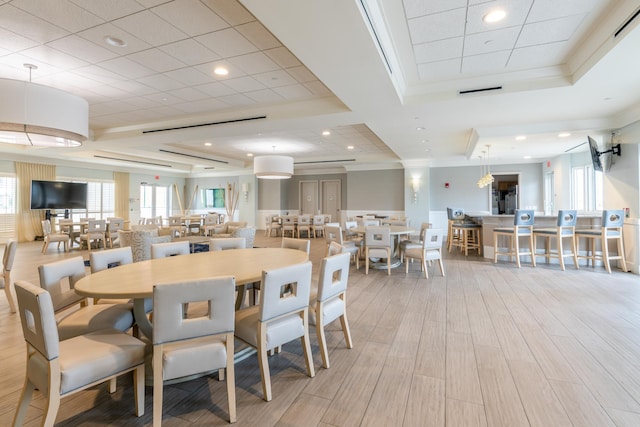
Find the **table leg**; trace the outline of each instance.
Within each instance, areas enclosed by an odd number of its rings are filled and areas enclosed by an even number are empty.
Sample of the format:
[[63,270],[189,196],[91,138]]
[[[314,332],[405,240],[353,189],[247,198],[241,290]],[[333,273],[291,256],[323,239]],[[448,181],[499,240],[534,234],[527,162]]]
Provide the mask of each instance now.
[[145,335],[147,338],[152,339],[152,325],[147,315],[145,308],[145,298],[135,298],[133,304],[133,310],[135,321],[141,333]]

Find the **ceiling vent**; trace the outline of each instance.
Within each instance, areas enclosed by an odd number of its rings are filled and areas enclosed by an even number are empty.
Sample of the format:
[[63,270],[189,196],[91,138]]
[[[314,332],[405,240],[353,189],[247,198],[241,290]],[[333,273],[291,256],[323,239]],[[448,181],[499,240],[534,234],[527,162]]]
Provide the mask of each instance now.
[[484,92],[497,91],[501,90],[504,88],[501,86],[495,86],[493,87],[480,88],[474,89],[465,90],[461,90],[457,93],[460,95],[465,95]]
[[328,160],[314,161],[298,162],[294,162],[295,165],[312,164],[316,164],[335,163],[350,162],[354,162],[357,160],[355,159],[342,159],[340,160]]
[[200,156],[189,154],[172,151],[164,149],[159,149],[159,152],[183,156],[197,159],[202,160],[220,163],[226,164],[230,163],[227,161],[212,159]]
[[640,14],[640,9],[638,9],[624,24],[620,26],[620,27],[614,34],[614,38],[618,37],[619,34],[625,30],[625,28],[629,26]]
[[142,132],[143,134],[170,131],[177,130],[181,130],[193,128],[226,124],[243,122],[264,119],[268,118],[264,114],[263,116],[247,117],[248,118],[233,119],[215,122],[203,123],[199,124],[182,126],[167,128],[148,130]]
[[171,165],[163,164],[156,163],[143,161],[112,157],[108,156],[100,155],[94,155],[95,158],[99,158],[104,159],[126,162],[141,164],[154,166],[165,167],[171,168],[172,166]]

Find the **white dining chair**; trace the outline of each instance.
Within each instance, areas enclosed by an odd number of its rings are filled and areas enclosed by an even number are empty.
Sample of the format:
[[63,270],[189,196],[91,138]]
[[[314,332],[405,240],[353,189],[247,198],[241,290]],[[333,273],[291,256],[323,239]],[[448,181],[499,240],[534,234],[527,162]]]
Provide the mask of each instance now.
[[390,226],[366,226],[365,231],[365,274],[368,274],[370,261],[370,257],[385,258],[386,260],[388,275],[391,275],[391,247]]
[[122,218],[113,217],[107,219],[108,222],[106,234],[107,240],[109,247],[113,249],[113,245],[118,239],[118,230],[124,229],[124,219]]
[[325,257],[321,263],[317,294],[311,296],[310,307],[310,324],[315,325],[323,364],[326,369],[330,368],[329,356],[324,327],[339,318],[347,347],[351,350],[353,346],[346,311],[346,291],[349,277],[350,257],[348,253],[341,253],[336,255]]
[[[184,282],[158,284],[153,287],[154,322],[153,333],[153,426],[158,427],[162,425],[163,389],[164,382],[201,373],[207,373],[218,370],[219,380],[226,380],[229,418],[231,423],[236,421],[235,377],[234,366],[234,311],[233,304],[235,289],[235,279],[231,276]],[[203,315],[185,320],[182,313],[183,304],[205,302],[208,310]]]
[[420,261],[421,268],[426,278],[428,278],[428,262],[434,261],[438,261],[442,276],[445,276],[442,253],[442,248],[445,230],[439,229],[429,229],[431,228],[425,230],[425,231],[422,243],[420,247],[407,247],[405,250],[405,274],[408,273],[409,264],[414,258]]
[[177,242],[157,243],[151,244],[151,259],[164,258],[171,256],[186,255],[190,255],[190,247],[188,241],[175,241]]
[[86,231],[80,235],[80,239],[81,245],[84,240],[86,242],[88,250],[91,251],[91,243],[96,241],[96,247],[99,248],[100,241],[102,242],[103,248],[106,249],[106,232],[107,234],[106,220],[101,220],[89,219],[88,222]]
[[246,249],[246,239],[243,237],[230,237],[228,238],[213,238],[209,239],[209,251],[217,251],[231,249]]
[[27,358],[25,380],[13,421],[13,426],[21,426],[25,419],[34,389],[38,389],[44,397],[44,415],[40,425],[53,427],[62,397],[63,398],[109,380],[109,393],[115,392],[115,378],[129,372],[133,372],[135,412],[138,417],[144,414],[145,377],[144,370],[145,343],[126,333],[112,329],[104,329],[61,340],[57,331],[52,296],[45,290],[25,281],[16,281],[15,286],[24,339],[27,345]]
[[3,255],[2,270],[2,275],[0,275],[0,288],[3,288],[12,314],[16,312],[16,308],[14,300],[12,296],[11,287],[11,272],[17,249],[17,241],[13,239],[9,239],[6,244]]
[[292,238],[282,237],[281,248],[286,248],[299,250],[305,252],[309,255],[310,253],[310,240],[305,240]]
[[306,237],[308,238],[312,237],[311,230],[312,232],[311,216],[306,214],[298,216],[297,232],[297,236],[300,240],[302,232],[306,233]]
[[318,237],[319,232],[322,237],[324,232],[325,216],[323,215],[314,215],[312,219],[311,229],[311,233],[312,231],[314,237]]
[[49,220],[42,220],[41,223],[43,231],[44,239],[43,237],[44,243],[41,251],[44,255],[50,243],[58,243],[58,250],[61,242],[63,245],[64,252],[67,252],[70,239],[69,234],[63,233],[56,233],[52,232],[51,224]]
[[[75,283],[86,275],[83,257],[77,257],[69,258],[37,266],[40,280],[40,287],[48,291],[51,296],[55,313],[62,316],[57,323],[59,336],[61,340],[103,329],[116,329],[122,331],[126,331],[132,327],[134,322],[132,304],[88,304],[87,298],[76,293],[74,289]],[[79,304],[80,308],[76,309]]]
[[332,242],[336,242],[342,246],[344,252],[350,253],[355,262],[356,269],[359,269],[360,247],[353,241],[347,241],[343,240],[343,236],[342,229],[339,225],[337,226],[330,226],[326,225],[324,229],[324,236],[327,243],[327,250],[325,256],[328,254],[329,247]]
[[[263,272],[262,279],[259,305],[237,311],[235,319],[235,336],[257,350],[259,367],[261,375],[264,400],[271,401],[272,397],[268,356],[267,352],[293,340],[300,338],[304,354],[308,376],[314,377],[315,373],[308,332],[308,310],[310,293],[312,266],[311,261],[305,263]],[[283,295],[280,290],[284,287],[290,287],[292,291]]]

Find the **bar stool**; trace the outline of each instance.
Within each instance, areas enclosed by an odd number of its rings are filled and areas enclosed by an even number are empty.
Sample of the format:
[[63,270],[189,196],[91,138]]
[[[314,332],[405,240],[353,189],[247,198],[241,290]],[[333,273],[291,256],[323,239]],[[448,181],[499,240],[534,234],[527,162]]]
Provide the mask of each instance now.
[[[557,226],[554,228],[534,228],[534,243],[537,244],[537,237],[545,237],[545,251],[541,254],[537,254],[537,246],[536,249],[536,256],[544,256],[548,264],[551,257],[555,257],[559,259],[560,266],[563,271],[565,270],[564,257],[573,257],[575,268],[579,268],[578,264],[575,233],[575,228],[577,220],[577,210],[559,210],[557,220]],[[565,253],[563,243],[566,238],[571,238],[570,253]],[[557,251],[551,251],[550,244],[551,237],[556,237],[557,247]]]
[[[498,255],[515,256],[517,267],[520,268],[520,256],[525,255],[531,256],[533,266],[535,267],[535,249],[533,236],[534,210],[516,210],[514,217],[514,227],[494,228],[493,232],[494,238],[494,263],[497,263],[497,259]],[[510,237],[509,250],[500,252],[498,251],[498,236]],[[519,241],[520,237],[527,237],[529,241],[529,252],[521,252]]]
[[460,235],[457,234],[459,230],[454,230],[453,225],[462,223],[464,219],[464,210],[460,208],[447,208],[448,223],[447,242],[447,248],[450,253],[453,245],[454,241],[456,242],[460,239]]
[[[575,234],[578,240],[578,247],[580,237],[586,238],[588,245],[586,250],[587,254],[577,257],[581,259],[587,259],[587,266],[590,259],[593,267],[596,260],[602,260],[608,273],[611,273],[610,261],[619,259],[624,272],[628,271],[626,264],[624,253],[622,228],[624,221],[624,214],[623,210],[604,210],[602,216],[602,226],[597,229],[592,229],[576,230]],[[608,242],[613,239],[617,240],[617,255],[612,257],[609,253]],[[596,254],[596,243],[599,239],[602,249],[601,254]]]
[[481,254],[481,235],[482,225],[471,221],[465,220],[466,216],[463,209],[458,208],[454,209],[448,209],[448,216],[450,216],[449,224],[448,247],[450,253],[453,247],[459,247],[468,257],[468,250],[476,250],[479,255]]

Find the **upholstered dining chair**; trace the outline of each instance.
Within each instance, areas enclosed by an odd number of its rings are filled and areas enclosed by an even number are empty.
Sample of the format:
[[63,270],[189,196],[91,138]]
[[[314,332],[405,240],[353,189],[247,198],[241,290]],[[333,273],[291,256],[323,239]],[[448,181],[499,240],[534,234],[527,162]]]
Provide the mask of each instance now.
[[204,217],[203,222],[203,227],[202,225],[203,232],[201,233],[205,236],[209,236],[213,234],[215,228],[217,224],[218,226],[219,216],[216,214],[208,214]]
[[[575,232],[579,247],[579,238],[586,238],[588,245],[586,250],[587,254],[577,257],[587,260],[587,266],[590,259],[592,266],[594,266],[596,260],[601,260],[609,274],[611,273],[610,260],[620,260],[620,265],[624,273],[628,271],[625,258],[623,239],[624,210],[604,210],[602,214],[602,220],[600,228],[588,229],[578,229]],[[614,239],[617,243],[617,255],[613,256],[609,254],[609,241]],[[601,253],[597,255],[596,248],[596,242],[600,241]]]
[[[246,239],[242,237],[236,238],[211,238],[209,241],[209,251],[219,251],[231,249],[246,249]],[[245,294],[247,290],[253,290],[253,296],[251,303],[255,302],[255,297],[256,293],[259,289],[259,282],[247,285],[242,285],[238,286],[235,304],[235,309],[238,310],[243,306]]]
[[17,241],[13,239],[9,239],[6,244],[3,255],[2,274],[0,277],[0,288],[3,288],[10,308],[11,313],[16,313],[16,308],[14,300],[12,296],[11,287],[11,272],[17,249]]
[[282,236],[284,237],[286,233],[291,233],[291,238],[295,237],[296,230],[295,223],[295,219],[292,215],[287,215],[282,217]]
[[306,238],[311,238],[311,232],[312,228],[311,217],[310,215],[305,214],[298,217],[297,232],[297,237],[300,238],[302,233],[306,233]]
[[[110,268],[133,263],[133,256],[131,247],[123,247],[121,248],[109,249],[102,251],[91,251],[89,260],[91,272],[92,274]],[[108,303],[127,303],[131,301],[124,300],[98,299],[94,298],[94,303],[99,303],[103,304]],[[151,305],[149,301],[149,311],[151,310]]]
[[369,226],[365,228],[365,274],[368,274],[370,259],[372,257],[386,258],[388,275],[391,275],[391,245],[390,226]]
[[434,261],[438,261],[442,276],[445,276],[442,255],[442,249],[445,231],[442,229],[429,229],[431,228],[425,230],[422,244],[419,248],[415,247],[408,247],[405,251],[405,274],[408,273],[409,261],[413,259],[417,259],[420,260],[421,268],[424,272],[425,278],[428,278],[428,266],[427,262]]
[[124,219],[122,218],[113,217],[108,219],[108,225],[106,233],[107,240],[109,247],[113,249],[113,245],[116,240],[118,240],[118,230],[124,229]]
[[[577,221],[577,210],[559,210],[557,218],[557,223],[556,227],[538,228],[534,228],[533,232],[534,236],[534,244],[537,246],[538,237],[544,238],[545,244],[543,253],[537,254],[537,247],[535,250],[536,256],[544,256],[548,264],[551,257],[558,258],[562,270],[565,271],[565,266],[564,257],[573,257],[574,266],[578,269],[577,249],[575,233],[575,228]],[[569,253],[565,252],[564,239],[570,239]],[[551,238],[555,238],[557,249],[556,251],[551,251]]]
[[[234,368],[234,315],[233,302],[235,290],[235,279],[231,276],[185,282],[158,284],[153,287],[153,296],[154,316],[152,365],[153,369],[153,425],[158,427],[162,425],[163,385],[165,381],[218,370],[219,380],[226,380],[229,418],[231,423],[236,421],[235,377]],[[184,319],[182,313],[183,304],[205,301],[208,311],[201,316]]]
[[338,243],[334,241],[333,241],[329,243],[326,256],[328,257],[343,253],[343,246]]
[[323,258],[321,263],[317,294],[312,296],[310,302],[310,324],[315,325],[323,364],[327,370],[330,366],[329,357],[324,328],[328,324],[339,318],[342,328],[347,348],[353,348],[351,336],[346,313],[346,292],[349,274],[350,258],[346,252]]
[[190,249],[188,241],[178,241],[174,242],[162,243],[157,243],[151,244],[151,259],[163,258],[173,256],[182,255],[186,255],[190,254]]
[[325,254],[327,256],[330,244],[333,242],[335,242],[341,245],[343,249],[343,252],[347,252],[351,254],[355,261],[356,269],[359,269],[360,247],[353,241],[347,241],[343,240],[342,228],[338,225],[339,226],[325,226],[324,232],[324,236],[327,243],[327,250]]
[[312,234],[313,232],[313,237],[318,237],[319,232],[322,237],[324,232],[325,219],[326,219],[325,215],[315,215],[312,217],[311,230]]
[[54,426],[61,398],[110,380],[109,392],[115,392],[115,377],[133,371],[135,410],[137,416],[144,415],[144,362],[145,344],[131,335],[112,329],[105,329],[61,340],[55,325],[54,305],[50,293],[45,290],[25,281],[16,281],[15,287],[24,338],[27,346],[27,359],[25,380],[13,422],[14,426],[22,426],[34,390],[38,389],[45,397],[44,414],[41,426]]
[[281,247],[286,248],[300,250],[307,253],[308,256],[310,253],[310,241],[308,240],[297,239],[293,238],[288,238],[284,237],[282,238]]
[[[497,263],[498,256],[504,256],[515,257],[517,267],[521,268],[520,257],[524,255],[530,256],[532,260],[532,265],[536,267],[535,252],[535,246],[533,236],[534,210],[516,210],[514,216],[514,227],[499,227],[493,229],[494,241],[494,263]],[[509,245],[505,251],[499,251],[498,240],[502,236],[509,238]],[[521,236],[527,238],[529,245],[529,251],[524,252],[520,250],[520,240]]]
[[37,266],[38,268],[40,283],[40,287],[48,291],[51,297],[55,314],[64,314],[69,309],[80,304],[80,308],[67,314],[58,321],[58,333],[61,340],[103,329],[116,329],[122,331],[126,331],[132,327],[134,322],[132,304],[98,304],[88,305],[87,298],[79,295],[73,290],[76,282],[85,276],[85,268],[83,258],[79,256]]
[[58,232],[62,234],[67,234],[69,237],[69,243],[70,247],[73,246],[75,239],[79,237],[80,232],[81,231],[75,228],[73,219],[69,218],[61,218],[57,220]]
[[[261,375],[264,400],[270,401],[272,397],[268,357],[267,352],[293,340],[300,338],[304,354],[308,376],[314,377],[315,373],[308,332],[308,312],[311,282],[312,266],[311,261],[268,271],[263,270],[259,305],[236,311],[235,326],[235,336],[251,346],[257,349],[258,359]],[[291,292],[282,294],[280,290],[284,287],[289,287]]]
[[86,241],[87,247],[90,252],[91,250],[91,243],[96,241],[96,247],[99,247],[99,243],[102,242],[103,248],[107,248],[106,241],[106,235],[107,231],[106,220],[100,220],[90,219],[88,223],[86,231],[80,235],[80,242]]
[[278,217],[274,215],[275,216],[269,216],[269,214],[266,218],[266,223],[265,236],[271,237],[274,231],[275,231],[275,235],[278,236],[282,230],[282,226],[278,220]]
[[63,244],[63,248],[65,252],[67,252],[70,239],[69,234],[63,233],[56,233],[52,232],[51,222],[48,220],[41,221],[43,232],[44,237],[44,241],[43,246],[41,251],[44,255],[50,243],[58,243],[58,250],[61,242]]
[[399,241],[399,249],[401,263],[404,259],[404,251],[409,248],[421,248],[424,240],[424,234],[427,229],[431,228],[432,224],[427,222],[422,222],[419,234],[416,239],[415,237],[411,237],[407,239]]

